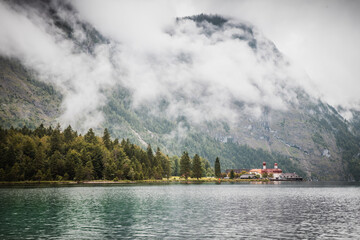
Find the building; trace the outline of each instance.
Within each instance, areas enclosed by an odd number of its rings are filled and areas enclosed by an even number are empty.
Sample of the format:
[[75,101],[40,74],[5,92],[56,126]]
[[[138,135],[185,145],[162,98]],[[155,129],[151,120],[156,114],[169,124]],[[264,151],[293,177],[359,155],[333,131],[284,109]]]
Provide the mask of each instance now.
[[263,162],[263,168],[261,169],[253,169],[249,170],[250,175],[251,174],[254,174],[262,176],[265,173],[269,174],[267,175],[273,174],[272,179],[279,179],[280,175],[282,174],[282,170],[278,168],[278,164],[276,163],[274,164],[274,168],[267,168],[266,163],[267,162]]
[[257,175],[251,174],[244,174],[240,176],[240,179],[254,179],[256,176]]
[[283,173],[279,176],[279,180],[286,181],[302,181],[303,179],[303,178],[299,176],[294,172],[295,173]]

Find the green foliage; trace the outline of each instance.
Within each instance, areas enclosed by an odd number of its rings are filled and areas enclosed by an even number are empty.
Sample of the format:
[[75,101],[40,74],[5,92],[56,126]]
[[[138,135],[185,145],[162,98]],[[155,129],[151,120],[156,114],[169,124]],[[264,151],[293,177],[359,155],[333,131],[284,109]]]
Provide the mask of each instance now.
[[111,150],[112,146],[111,139],[110,140],[110,135],[107,128],[105,128],[103,138],[102,136],[103,142],[105,146],[108,150]]
[[73,128],[69,125],[64,131],[64,139],[65,143],[69,143],[73,141],[73,140],[76,136],[76,135],[72,129]]
[[180,174],[180,161],[178,156],[174,156],[170,158],[172,169],[172,176],[179,176]]
[[191,161],[189,156],[187,152],[184,152],[180,160],[180,174],[185,177],[186,180],[191,174]]
[[[33,130],[26,128],[5,130],[0,128],[0,181],[12,181],[33,180],[37,181],[54,180],[60,181],[65,180],[73,180],[78,181],[104,179],[111,180],[116,179],[139,180],[155,178],[156,179],[169,178],[173,172],[180,174],[180,163],[179,158],[175,156],[170,158],[161,152],[159,147],[154,155],[150,145],[149,144],[147,151],[127,140],[122,140],[120,145],[118,141],[111,142],[110,135],[104,131],[104,135],[101,142],[91,129],[86,133],[84,137],[80,136],[69,126],[62,132],[59,125],[54,129],[46,128],[42,125]],[[211,174],[212,170],[208,161],[197,156],[200,165],[200,169],[204,169]],[[186,158],[187,164],[185,169],[187,178],[191,173],[191,164],[190,159],[186,153]],[[203,176],[204,171],[200,171],[199,178]]]
[[171,162],[168,156],[165,156],[162,154],[161,162],[163,171],[163,177],[166,177],[168,179],[170,178],[172,171],[171,166]]
[[235,178],[235,174],[233,168],[230,173],[229,179],[230,177],[230,179],[234,179]]
[[194,177],[198,179],[202,177],[203,175],[203,169],[200,158],[198,154],[195,154],[194,158],[193,159],[192,169],[193,177]]
[[50,142],[51,147],[50,148],[50,153],[52,154],[56,151],[62,152],[61,145],[62,147],[62,137],[60,133],[60,125],[58,125],[54,131],[53,131],[51,135]]
[[312,137],[313,142],[325,148],[327,147],[327,146],[322,136],[323,135],[320,135],[317,131]]
[[203,170],[203,177],[210,177],[214,176],[214,170],[211,166],[210,162],[207,159],[203,158],[200,157],[201,163]]
[[84,136],[84,140],[88,143],[96,144],[97,143],[97,139],[96,138],[95,133],[94,133],[92,128],[90,128],[86,134]]
[[222,177],[221,176],[221,170],[220,161],[218,157],[216,157],[215,164],[215,168],[214,166],[215,172],[215,176],[218,178]]
[[149,166],[153,167],[154,165],[154,157],[152,149],[150,143],[147,148],[147,157],[150,165]]

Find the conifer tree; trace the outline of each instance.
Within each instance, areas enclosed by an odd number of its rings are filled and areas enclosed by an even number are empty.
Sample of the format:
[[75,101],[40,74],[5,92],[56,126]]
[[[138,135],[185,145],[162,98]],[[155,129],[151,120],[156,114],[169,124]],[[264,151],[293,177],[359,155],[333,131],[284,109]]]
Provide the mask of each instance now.
[[94,172],[94,174],[95,178],[100,179],[104,178],[103,177],[104,164],[103,161],[103,153],[99,145],[95,145],[95,146],[90,153],[91,155],[91,160]]
[[215,176],[218,178],[222,177],[221,176],[221,170],[220,161],[218,157],[217,156],[215,163]]
[[94,179],[94,175],[95,173],[93,165],[91,161],[88,161],[83,169],[84,179],[88,180],[92,180]]
[[52,131],[50,139],[50,151],[51,155],[56,151],[57,151],[61,152],[61,148],[62,142],[60,130],[60,125],[58,124],[55,130]]
[[59,151],[55,151],[50,158],[50,168],[53,179],[57,179],[56,178],[57,175],[62,176],[65,172],[65,162],[63,158],[63,157]]
[[200,158],[198,154],[195,154],[195,155],[193,159],[193,166],[192,170],[193,172],[193,176],[197,178],[198,179],[202,177],[203,171],[201,162]]
[[178,156],[173,156],[172,158],[171,156],[172,168],[172,175],[175,176],[179,176],[180,172],[180,162]]
[[97,140],[92,128],[91,127],[85,135],[84,134],[84,139],[86,142],[96,144],[97,142]]
[[147,148],[147,155],[150,166],[154,167],[153,166],[154,162],[154,158],[152,149],[150,143]]
[[40,138],[44,136],[45,134],[46,136],[46,129],[45,129],[43,124],[41,123],[39,127],[35,129],[34,134]]
[[234,179],[235,178],[235,174],[233,168],[230,173],[230,179]]
[[[46,135],[51,135],[53,131],[52,127],[50,125],[46,130]],[[47,176],[47,173],[46,174]]]
[[163,176],[163,177],[167,177],[165,178],[169,179],[171,175],[171,164],[170,160],[168,156],[164,156],[162,160]]
[[108,150],[111,150],[112,146],[111,139],[110,140],[110,135],[107,128],[105,128],[103,138],[102,136],[103,142],[105,146]]
[[180,174],[186,178],[184,179],[188,179],[189,175],[190,177],[191,169],[191,162],[187,152],[184,152],[180,160]]
[[212,169],[206,159],[202,159],[197,154],[194,158],[194,169],[191,168],[191,160],[185,151],[180,161],[177,156],[172,157],[170,161],[168,156],[162,153],[158,147],[155,155],[150,146],[145,151],[140,147],[132,143],[128,140],[123,140],[120,145],[117,140],[115,145],[110,142],[111,150],[107,150],[107,131],[104,131],[103,141],[100,143],[91,128],[83,137],[77,135],[70,125],[61,133],[60,124],[54,129],[50,128],[39,127],[34,131],[25,128],[21,129],[16,129],[12,128],[5,130],[0,128],[0,180],[4,181],[27,180],[78,180],[105,179],[109,180],[118,179],[132,179],[136,180],[153,178],[160,179],[165,177],[169,178],[171,174],[176,175],[182,174],[187,179],[193,172],[195,177],[201,178],[205,172],[209,175],[213,175]]
[[63,135],[64,133],[64,140],[66,143],[70,143],[74,138],[75,136],[73,135],[75,135],[73,131],[71,126],[70,125],[64,130]]
[[46,156],[44,148],[41,143],[38,146],[35,156],[34,161],[34,165],[35,169],[39,170],[43,169],[45,160],[46,160]]
[[156,169],[158,169],[155,171],[159,173],[156,173],[162,177],[163,175],[163,170],[162,166],[163,166],[162,164],[164,160],[165,157],[161,152],[159,147],[157,147],[157,150],[155,154],[154,160],[154,164],[153,164]]
[[78,165],[82,164],[81,161],[81,156],[76,150],[72,149],[71,151],[70,149],[66,155],[65,166],[66,171],[69,175],[70,180],[71,179],[74,179],[75,175],[75,170]]

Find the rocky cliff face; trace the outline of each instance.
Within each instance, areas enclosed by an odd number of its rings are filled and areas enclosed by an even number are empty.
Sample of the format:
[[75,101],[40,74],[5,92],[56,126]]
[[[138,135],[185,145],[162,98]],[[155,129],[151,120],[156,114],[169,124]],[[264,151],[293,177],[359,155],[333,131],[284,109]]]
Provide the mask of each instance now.
[[[45,1],[15,1],[14,8],[35,9],[50,29],[49,33],[72,43],[72,52],[96,61],[99,46],[110,50],[106,57],[111,66],[109,75],[118,77],[106,87],[101,87],[102,104],[98,105],[94,114],[103,114],[103,120],[93,128],[100,132],[106,126],[114,138],[127,138],[145,147],[148,143],[161,148],[165,153],[178,155],[185,150],[192,154],[198,153],[213,162],[218,155],[224,168],[249,168],[261,166],[262,162],[279,163],[279,167],[286,171],[295,171],[311,179],[350,180],[360,177],[358,114],[353,110],[353,120],[349,123],[331,106],[313,97],[299,83],[305,75],[292,74],[292,66],[271,41],[267,39],[251,24],[211,15],[199,15],[176,19],[173,25],[163,31],[171,43],[165,54],[151,53],[144,58],[124,61],[122,53],[128,51],[122,44],[120,48],[110,39],[103,36],[92,26],[78,16],[76,11],[71,5]],[[75,91],[62,82],[49,80],[48,74],[44,79],[40,68],[33,68],[21,58],[2,57],[0,62],[1,120],[2,127],[27,125],[33,127],[43,122],[51,124],[58,120],[67,125],[63,117],[68,97]],[[147,88],[154,94],[145,98],[143,93]],[[75,128],[81,128],[81,120],[75,120]],[[186,48],[177,47],[182,41],[186,43]],[[137,64],[129,68],[132,60]],[[70,78],[65,83],[74,84]],[[217,56],[224,58],[218,62]],[[152,82],[148,79],[157,79]]]

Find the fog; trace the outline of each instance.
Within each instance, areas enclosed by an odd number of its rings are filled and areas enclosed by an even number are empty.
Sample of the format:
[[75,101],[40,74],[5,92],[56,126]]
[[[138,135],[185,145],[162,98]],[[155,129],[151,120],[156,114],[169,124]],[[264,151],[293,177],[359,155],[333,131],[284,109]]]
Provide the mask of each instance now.
[[[70,14],[62,5],[55,1],[51,2],[59,13],[60,17],[74,28],[74,39],[70,39],[54,25],[51,20],[30,7],[15,7],[0,1],[0,54],[6,56],[20,59],[24,65],[36,71],[41,80],[55,84],[64,96],[62,104],[62,114],[59,120],[63,125],[70,124],[80,131],[99,126],[104,120],[102,109],[107,103],[106,92],[120,86],[130,89],[134,109],[143,105],[151,106],[155,114],[159,112],[155,106],[163,99],[169,104],[166,111],[161,113],[171,118],[185,116],[194,123],[222,119],[231,123],[236,122],[241,113],[256,118],[260,116],[263,107],[284,111],[288,110],[289,103],[296,103],[296,89],[301,88],[315,98],[320,98],[336,106],[351,107],[358,107],[360,98],[354,89],[359,85],[358,71],[355,67],[358,55],[348,53],[350,48],[357,52],[356,44],[345,35],[348,31],[357,39],[359,31],[355,23],[344,30],[344,41],[350,43],[344,48],[344,56],[340,56],[340,46],[335,43],[342,37],[337,35],[333,40],[329,25],[323,28],[329,39],[318,48],[309,41],[302,45],[295,42],[305,38],[321,42],[321,32],[317,32],[320,23],[329,18],[334,11],[315,17],[313,13],[316,9],[322,9],[322,2],[315,4],[308,10],[315,27],[309,32],[300,22],[300,14],[293,14],[293,18],[288,14],[304,11],[304,5],[296,2],[282,6],[283,1],[273,1],[274,6],[262,1],[248,2],[226,1],[223,5],[216,1],[82,1],[70,2],[77,11]],[[88,22],[109,40],[95,45],[92,52],[86,51],[77,43],[85,41],[87,34],[78,22]],[[200,25],[189,19],[176,20],[176,18],[201,13],[219,13],[230,19],[223,27],[219,28],[205,22]],[[277,5],[287,14],[271,16],[261,5],[274,10]],[[244,24],[253,29],[253,35],[237,26]],[[256,48],[249,46],[250,39],[256,39]],[[319,53],[327,50],[326,46],[334,51],[328,55]],[[348,21],[342,21],[333,28],[339,28]],[[241,111],[235,106],[237,102],[243,103]],[[237,39],[233,36],[244,36],[245,40]],[[329,2],[333,8],[339,2]],[[301,28],[290,32],[293,23],[293,28]],[[349,58],[356,62],[348,64]],[[286,18],[286,23],[278,24]],[[278,53],[276,47],[283,53]]]

